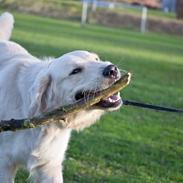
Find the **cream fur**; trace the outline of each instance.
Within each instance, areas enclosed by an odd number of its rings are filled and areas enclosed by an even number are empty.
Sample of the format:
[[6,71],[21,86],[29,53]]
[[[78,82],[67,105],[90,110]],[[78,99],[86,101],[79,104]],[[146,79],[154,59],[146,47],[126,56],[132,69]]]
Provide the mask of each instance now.
[[[109,79],[102,76],[103,69],[111,63],[100,61],[96,54],[85,51],[75,51],[64,55],[59,58],[43,61],[33,56],[17,43],[8,41],[13,27],[13,18],[11,14],[7,13],[0,16],[0,104],[0,120],[7,120],[12,118],[19,119],[35,116],[63,105],[71,104],[75,102],[75,94],[80,90],[94,90],[103,89],[109,86]],[[69,119],[72,123],[71,127],[66,129],[61,129],[58,124],[52,124],[38,128],[13,132],[6,132],[0,133],[0,182],[5,183],[13,183],[14,177],[18,168],[22,166],[26,168],[34,179],[35,183],[62,183],[63,181],[61,169],[65,151],[66,151],[72,129],[80,130],[93,124],[104,112],[104,110],[92,108],[79,113]],[[74,75],[69,75],[73,69],[78,67],[82,67],[82,73]]]

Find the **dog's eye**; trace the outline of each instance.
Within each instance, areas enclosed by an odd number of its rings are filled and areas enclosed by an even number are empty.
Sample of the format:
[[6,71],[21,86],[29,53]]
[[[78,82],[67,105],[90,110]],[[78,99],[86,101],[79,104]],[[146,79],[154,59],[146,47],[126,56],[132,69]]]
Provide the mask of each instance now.
[[81,72],[82,70],[82,68],[77,68],[73,70],[70,74],[71,75],[73,75]]

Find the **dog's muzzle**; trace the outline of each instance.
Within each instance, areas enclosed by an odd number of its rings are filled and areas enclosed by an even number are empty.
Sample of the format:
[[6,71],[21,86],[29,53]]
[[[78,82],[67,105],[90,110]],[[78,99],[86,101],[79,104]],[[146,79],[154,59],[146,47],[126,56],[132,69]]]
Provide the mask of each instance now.
[[[110,96],[109,97],[102,100],[98,103],[94,105],[99,108],[103,108],[104,110],[110,108],[119,108],[122,104],[123,103],[121,97],[119,92],[115,94]],[[111,64],[112,65],[109,65],[103,69],[103,74],[102,72],[103,77],[109,81],[110,81],[109,83],[113,84],[118,80],[120,79],[121,75],[120,71],[119,70],[116,66]],[[96,91],[95,90],[91,91],[92,90],[88,91],[81,91],[77,92],[75,96],[75,100],[77,101],[85,99],[95,97],[98,93],[102,92],[100,90]]]

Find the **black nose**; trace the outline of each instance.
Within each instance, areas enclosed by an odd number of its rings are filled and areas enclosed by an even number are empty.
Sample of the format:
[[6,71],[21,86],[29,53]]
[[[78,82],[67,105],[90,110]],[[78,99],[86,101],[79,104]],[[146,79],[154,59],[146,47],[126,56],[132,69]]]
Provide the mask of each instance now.
[[108,65],[108,66],[104,68],[103,72],[103,76],[110,78],[117,78],[118,76],[118,68],[114,65]]

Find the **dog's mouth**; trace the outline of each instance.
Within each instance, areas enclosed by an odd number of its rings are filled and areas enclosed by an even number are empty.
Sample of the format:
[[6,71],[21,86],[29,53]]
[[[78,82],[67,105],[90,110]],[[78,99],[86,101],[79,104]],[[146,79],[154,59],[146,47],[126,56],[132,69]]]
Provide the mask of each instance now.
[[[106,108],[104,109],[111,108],[116,108],[120,106],[121,106],[122,102],[122,100],[119,94],[119,92],[106,98],[101,100],[101,101],[94,105],[100,108]],[[99,94],[100,94],[100,91],[95,92],[93,91],[82,91],[78,92],[75,96],[75,100],[78,101],[83,100],[87,101],[89,98],[93,98]]]

